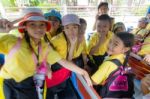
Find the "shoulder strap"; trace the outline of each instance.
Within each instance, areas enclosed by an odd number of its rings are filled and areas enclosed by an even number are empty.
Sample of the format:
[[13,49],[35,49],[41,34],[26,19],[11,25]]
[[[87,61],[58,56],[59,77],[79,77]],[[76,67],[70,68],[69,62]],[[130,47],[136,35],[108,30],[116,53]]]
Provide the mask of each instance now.
[[145,36],[144,34],[143,40],[141,42],[143,43],[146,38],[150,35],[150,30]]
[[105,85],[108,81],[109,83],[109,80],[116,74],[118,74],[117,70],[118,71],[120,66],[122,66],[122,63],[117,59],[113,59],[111,60],[107,60],[113,62],[114,64],[118,66],[118,68],[116,70],[112,71],[112,72],[105,81],[102,82],[102,85]]
[[110,76],[110,77],[114,75],[118,70],[120,67],[121,65],[122,67],[122,63],[117,59],[113,59],[109,61],[113,62],[116,66],[117,64],[118,68],[111,73]]
[[121,72],[118,71],[120,66],[122,66],[122,63],[117,59],[113,59],[111,60],[107,60],[113,62],[114,64],[118,66],[118,68],[111,73],[108,77],[102,84],[103,85],[104,85],[115,75]]
[[123,64],[117,59],[111,59],[113,60],[109,60],[119,67],[120,66]]
[[140,29],[134,33],[137,35],[138,33],[139,32],[143,29]]

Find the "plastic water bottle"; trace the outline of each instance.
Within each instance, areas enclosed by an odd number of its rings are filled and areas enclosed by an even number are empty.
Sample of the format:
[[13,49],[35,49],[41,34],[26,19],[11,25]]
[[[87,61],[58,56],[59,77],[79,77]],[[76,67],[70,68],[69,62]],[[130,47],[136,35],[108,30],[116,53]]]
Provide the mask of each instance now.
[[47,69],[46,64],[47,63],[42,62],[41,64],[37,69],[36,73],[33,78],[36,86],[36,88],[38,95],[39,99],[43,99],[43,88],[41,87],[43,87],[46,74]]

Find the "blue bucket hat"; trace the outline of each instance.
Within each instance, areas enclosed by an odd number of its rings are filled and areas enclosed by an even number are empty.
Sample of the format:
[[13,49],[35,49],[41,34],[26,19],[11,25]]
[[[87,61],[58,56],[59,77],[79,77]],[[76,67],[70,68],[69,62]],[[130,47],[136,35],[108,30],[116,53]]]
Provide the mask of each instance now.
[[60,12],[57,11],[53,9],[44,14],[45,18],[48,19],[48,17],[52,16],[57,17],[60,21],[61,23],[61,17],[62,17],[60,13]]

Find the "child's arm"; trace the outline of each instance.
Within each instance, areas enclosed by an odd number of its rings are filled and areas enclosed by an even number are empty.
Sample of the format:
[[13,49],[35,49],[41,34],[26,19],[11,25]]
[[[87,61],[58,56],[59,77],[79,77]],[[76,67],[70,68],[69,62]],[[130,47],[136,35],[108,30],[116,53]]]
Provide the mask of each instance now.
[[94,51],[97,51],[98,47],[105,41],[106,37],[107,36],[100,36],[99,39],[98,43],[90,50],[90,55],[92,55],[96,52]]
[[91,86],[92,86],[92,83],[90,78],[88,74],[85,70],[80,68],[74,64],[63,59],[57,62],[60,64],[64,67],[70,70],[83,76],[87,82],[88,85]]
[[149,54],[145,55],[146,56],[142,59],[145,61],[149,64],[150,64],[150,54]]
[[143,94],[148,94],[150,91],[150,74],[149,74],[141,80],[141,87]]
[[0,19],[0,33],[9,33],[9,31],[15,28],[23,28],[21,27],[17,27],[13,25],[18,22],[23,18],[21,18],[16,20],[15,20],[11,22],[6,19]]
[[71,61],[73,57],[75,47],[77,47],[75,45],[77,41],[77,37],[74,37],[72,40],[70,37],[70,45],[71,43],[70,48],[68,52],[68,60]]
[[93,27],[93,31],[97,30],[96,29],[96,24],[99,14],[98,16],[98,12],[95,17],[95,21]]
[[68,54],[68,60],[71,61],[73,57],[75,47],[76,46],[71,44]]

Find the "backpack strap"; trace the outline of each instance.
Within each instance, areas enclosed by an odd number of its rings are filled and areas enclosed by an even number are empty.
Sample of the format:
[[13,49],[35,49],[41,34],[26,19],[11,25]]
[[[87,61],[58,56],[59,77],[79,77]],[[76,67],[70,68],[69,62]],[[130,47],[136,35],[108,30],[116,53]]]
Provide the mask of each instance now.
[[[116,74],[120,73],[120,71],[118,71],[121,68],[122,64],[118,59],[112,59],[112,60],[109,60],[119,67],[115,70],[109,76],[108,79],[111,78],[112,76],[115,76]],[[118,71],[118,72],[117,71]]]
[[112,77],[121,72],[119,71],[118,71],[120,67],[121,65],[122,67],[122,63],[117,59],[113,59],[111,60],[107,60],[113,62],[114,64],[118,66],[118,68],[112,72],[104,82],[102,82],[102,85],[105,85],[110,79]]
[[113,60],[109,60],[119,67],[120,66],[123,64],[117,59],[111,59]]

